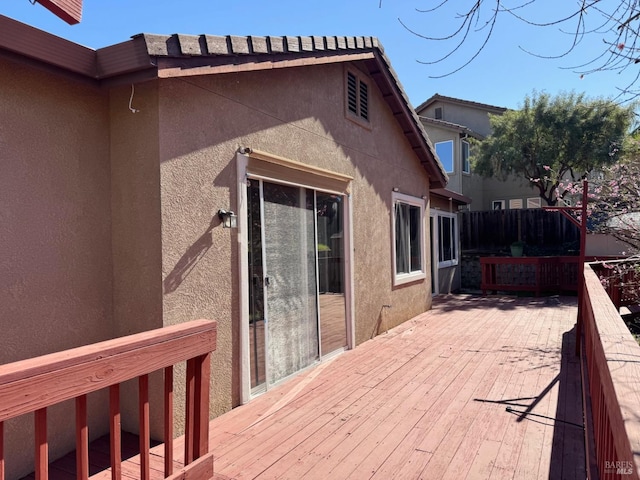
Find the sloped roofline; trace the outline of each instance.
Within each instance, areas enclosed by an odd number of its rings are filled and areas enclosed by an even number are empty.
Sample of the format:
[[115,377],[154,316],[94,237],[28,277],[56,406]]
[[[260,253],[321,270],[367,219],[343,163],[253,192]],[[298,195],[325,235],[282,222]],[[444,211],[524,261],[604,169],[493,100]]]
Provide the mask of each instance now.
[[479,140],[483,140],[485,137],[481,134],[472,130],[468,127],[451,122],[446,121],[439,119],[435,119],[428,117],[423,116],[419,116],[419,118],[423,124],[426,123],[439,127],[458,132],[458,133],[470,136]]
[[508,109],[506,108],[483,103],[445,96],[437,93],[415,108],[417,113],[421,112],[434,103],[440,101],[440,102],[457,104],[480,109],[493,113],[503,113]]
[[361,62],[377,85],[413,150],[428,174],[432,188],[445,187],[448,178],[423,127],[386,55],[382,46],[376,37],[330,36],[253,36],[171,35],[139,34],[124,42],[95,50],[77,44],[0,15],[0,53],[15,59],[26,59],[37,66],[72,75],[102,85],[136,82],[158,78],[225,73],[332,63]]

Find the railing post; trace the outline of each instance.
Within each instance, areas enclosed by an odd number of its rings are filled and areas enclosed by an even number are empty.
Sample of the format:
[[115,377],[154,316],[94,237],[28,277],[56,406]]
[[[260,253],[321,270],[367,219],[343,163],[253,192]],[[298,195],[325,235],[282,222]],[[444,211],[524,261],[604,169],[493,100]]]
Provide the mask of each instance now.
[[588,184],[587,180],[583,180],[582,203],[581,207],[580,230],[580,250],[578,276],[578,311],[576,325],[576,348],[575,353],[579,358],[581,349],[580,349],[583,325],[583,307],[584,291],[586,287],[584,277],[586,249],[587,217],[588,189]]
[[4,448],[4,422],[0,421],[0,480],[4,480],[5,478],[5,471]]
[[35,411],[35,476],[36,480],[48,480],[48,453],[47,430],[47,410],[46,407]]
[[208,429],[209,409],[210,353],[187,360],[187,389],[185,449],[185,466],[208,452]]
[[164,442],[165,446],[164,450],[165,456],[165,463],[164,472],[167,477],[173,474],[173,405],[173,366],[169,366],[164,369]]
[[89,475],[88,435],[87,412],[87,395],[82,395],[76,398],[76,475],[78,480],[87,480]]
[[121,480],[121,424],[120,401],[119,395],[120,391],[120,387],[119,384],[115,384],[109,387],[110,433],[110,448],[111,470],[111,476],[112,480]]
[[140,478],[143,480],[150,480],[150,436],[149,413],[149,377],[147,373],[139,377],[139,434],[140,456]]

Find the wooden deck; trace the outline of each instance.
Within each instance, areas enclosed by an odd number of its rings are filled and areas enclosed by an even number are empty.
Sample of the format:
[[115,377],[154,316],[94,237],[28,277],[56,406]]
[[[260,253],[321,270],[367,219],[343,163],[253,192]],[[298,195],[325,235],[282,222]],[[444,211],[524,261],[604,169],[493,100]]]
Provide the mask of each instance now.
[[574,345],[574,326],[577,309],[575,299],[553,297],[540,299],[453,297],[436,301],[434,309],[356,348],[298,376],[293,380],[210,422],[210,449],[214,452],[216,479],[391,479],[513,479],[585,478],[580,373]]
[[[575,355],[575,322],[577,310],[575,298],[556,297],[536,298],[456,296],[436,299],[433,310],[301,374],[294,379],[210,422],[210,446],[215,458],[215,479],[442,479],[582,479],[586,478],[579,360]],[[151,450],[161,456],[161,446]]]

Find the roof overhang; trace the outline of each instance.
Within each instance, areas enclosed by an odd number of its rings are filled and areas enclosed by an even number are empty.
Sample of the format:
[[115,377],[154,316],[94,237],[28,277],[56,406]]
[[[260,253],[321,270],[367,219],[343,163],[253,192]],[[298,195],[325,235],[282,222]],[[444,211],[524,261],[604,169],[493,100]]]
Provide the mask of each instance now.
[[504,107],[501,107],[478,102],[455,98],[442,95],[436,93],[416,108],[416,112],[421,112],[434,103],[438,102],[461,105],[468,107],[476,108],[490,113],[501,114],[508,110]]
[[431,194],[443,199],[450,200],[454,203],[458,205],[465,205],[471,204],[472,200],[470,197],[464,195],[445,188],[437,188],[433,189],[430,189],[430,194]]
[[[375,37],[357,37],[295,36],[275,37],[192,35],[161,35],[139,34],[124,42],[97,50],[90,49],[0,15],[0,53],[27,58],[45,68],[71,73],[102,85],[137,82],[151,79],[250,71],[334,63],[358,62],[364,66],[380,91],[416,156],[429,176],[431,187],[445,188],[448,178],[420,121],[409,101],[382,47]],[[79,0],[74,1],[51,0],[63,5],[82,4]]]

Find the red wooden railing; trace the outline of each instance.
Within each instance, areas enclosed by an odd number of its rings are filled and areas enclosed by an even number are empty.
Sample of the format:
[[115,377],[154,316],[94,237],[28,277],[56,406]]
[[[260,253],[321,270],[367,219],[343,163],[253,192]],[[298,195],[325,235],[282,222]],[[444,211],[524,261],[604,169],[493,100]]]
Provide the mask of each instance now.
[[487,291],[526,291],[533,292],[537,295],[544,293],[578,292],[578,272],[577,267],[580,259],[576,256],[561,256],[557,257],[480,257],[482,275],[481,280],[481,291],[486,295]]
[[587,418],[586,441],[595,443],[595,463],[601,480],[612,479],[640,479],[640,347],[627,328],[596,274],[590,266],[586,265],[584,271],[583,301],[581,322],[584,337],[581,350],[581,357],[586,387],[582,389],[585,403],[591,403],[591,419]]
[[[164,430],[165,458],[164,477],[171,479],[183,478],[188,474],[195,478],[213,478],[213,457],[208,451],[210,357],[216,346],[217,322],[204,319],[141,333],[0,366],[0,480],[5,478],[4,440],[3,422],[11,418],[34,412],[35,419],[35,479],[48,479],[47,407],[71,399],[76,399],[76,474],[78,479],[87,479],[89,474],[88,449],[87,394],[105,388],[109,389],[111,472],[112,479],[121,479],[120,383],[138,377],[139,394],[140,479],[150,479],[148,374],[164,368]],[[187,393],[185,447],[185,467],[174,474],[173,447],[173,365],[183,361],[187,361],[186,389]]]
[[638,299],[640,295],[640,275],[637,269],[638,259],[631,259],[609,260],[605,262],[600,262],[592,264],[592,268],[600,279],[609,297],[618,310],[624,306],[636,305],[640,303]]
[[[489,291],[525,291],[532,292],[539,296],[544,293],[551,293],[558,294],[568,292],[578,292],[578,266],[580,262],[580,256],[556,256],[552,257],[481,257],[481,289],[484,296]],[[590,262],[600,259],[614,259],[618,257],[586,257],[585,261]]]

